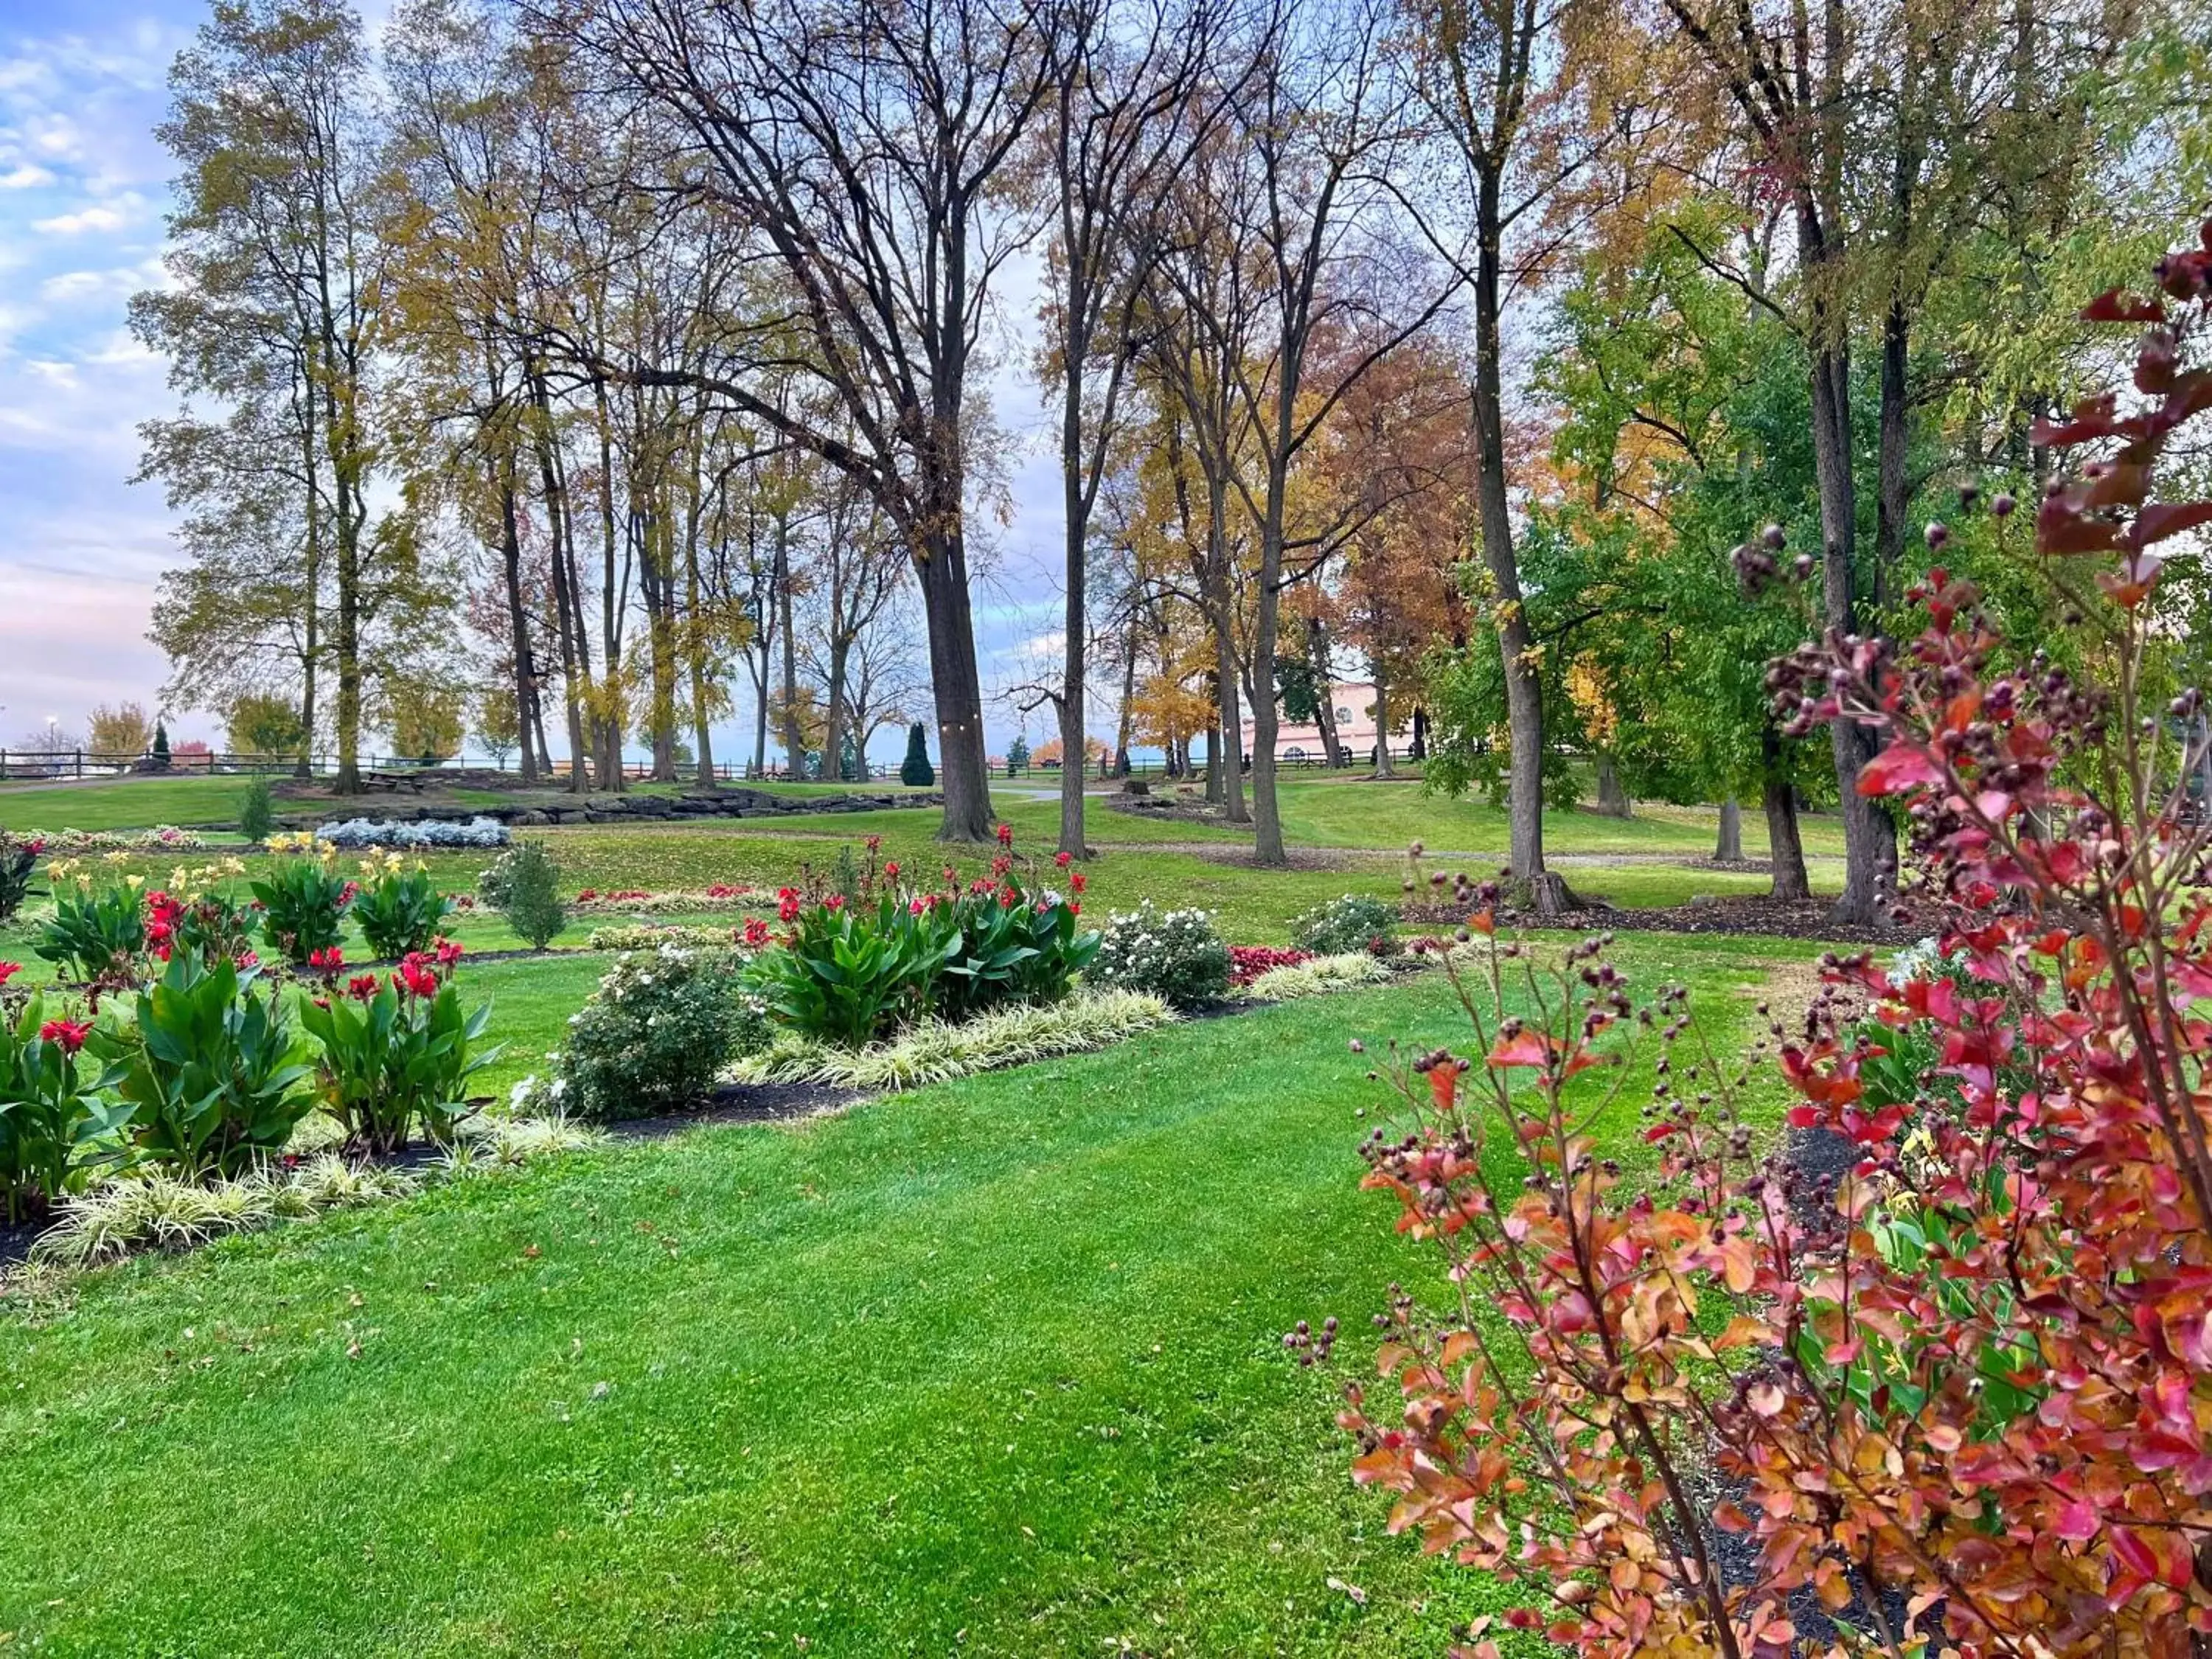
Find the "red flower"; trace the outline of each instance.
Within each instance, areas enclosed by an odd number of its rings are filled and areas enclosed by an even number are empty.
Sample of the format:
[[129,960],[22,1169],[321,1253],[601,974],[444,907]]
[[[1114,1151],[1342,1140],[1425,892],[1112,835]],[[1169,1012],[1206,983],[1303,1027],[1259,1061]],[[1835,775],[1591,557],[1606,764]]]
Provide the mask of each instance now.
[[46,843],[43,838],[35,838],[25,843],[25,850],[35,856],[44,852]]
[[995,877],[1002,877],[1007,874],[1012,866],[1011,857],[1003,854],[994,857],[991,863],[992,874]]
[[405,991],[421,998],[429,998],[436,995],[440,988],[440,982],[435,974],[414,960],[403,964],[400,974],[395,977]]
[[459,942],[440,936],[435,942],[435,959],[441,967],[450,968],[456,964],[464,953],[464,948]]
[[234,959],[235,965],[241,969],[249,969],[257,968],[259,964],[258,954],[250,949],[240,951]]
[[1084,872],[1078,871],[1071,873],[1070,881],[1072,890],[1079,895],[1087,889],[1087,878]]
[[349,880],[343,884],[338,902],[341,907],[349,905],[360,890],[357,882]]
[[46,1022],[39,1030],[40,1040],[56,1044],[66,1055],[74,1055],[82,1048],[91,1027],[91,1022],[56,1019]]
[[884,863],[884,871],[886,877],[896,879],[900,872],[900,866],[896,860],[890,860]]
[[309,966],[315,970],[333,976],[344,967],[342,948],[335,946],[317,950],[310,954]]
[[1073,854],[1065,849],[1055,853],[1054,864],[1064,870],[1072,863]]
[[956,867],[948,864],[942,870],[943,878],[950,888],[957,888],[958,878]]
[[827,908],[833,912],[841,911],[845,906],[845,896],[842,894],[832,894],[827,901]]
[[911,915],[917,917],[923,915],[929,908],[921,897],[917,897],[910,902],[908,908]]
[[8,981],[16,974],[21,971],[22,964],[13,961],[0,961],[0,986],[4,986]]
[[1081,913],[1081,905],[1079,901],[1070,900],[1066,907],[1069,914],[1073,916],[1079,916]]
[[750,919],[744,923],[743,930],[743,943],[749,947],[760,948],[769,942],[769,934],[767,924],[757,919]]
[[999,843],[1003,847],[1011,847],[1013,838],[1013,830],[1011,823],[1002,822],[997,826],[996,834]]
[[801,908],[796,896],[787,896],[780,902],[778,914],[780,921],[788,923],[797,920]]
[[589,902],[597,898],[598,893],[596,888],[586,888],[580,891],[577,896],[577,902]]
[[1013,908],[1020,902],[1020,894],[1016,887],[1010,884],[1000,890],[999,896],[999,902],[1003,908]]
[[375,975],[358,975],[349,979],[346,989],[347,995],[355,1000],[365,1002],[373,1000],[378,993],[380,982]]
[[880,835],[871,835],[865,837],[864,844],[867,851],[872,857],[879,852],[882,841]]

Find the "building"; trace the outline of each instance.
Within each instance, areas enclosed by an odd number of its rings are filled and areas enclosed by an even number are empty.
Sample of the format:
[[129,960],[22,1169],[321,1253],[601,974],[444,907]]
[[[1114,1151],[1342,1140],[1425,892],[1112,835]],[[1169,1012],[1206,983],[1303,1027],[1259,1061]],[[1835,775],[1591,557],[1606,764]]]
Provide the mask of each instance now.
[[[1370,761],[1377,739],[1375,687],[1370,682],[1336,682],[1331,685],[1331,706],[1335,716],[1338,738],[1352,763],[1364,764]],[[1289,764],[1325,764],[1328,753],[1319,725],[1283,721],[1278,728],[1276,750],[1279,762]],[[1411,705],[1402,709],[1393,708],[1392,747],[1396,750],[1410,741]],[[1242,743],[1248,757],[1255,744],[1255,724],[1248,714],[1243,723]]]

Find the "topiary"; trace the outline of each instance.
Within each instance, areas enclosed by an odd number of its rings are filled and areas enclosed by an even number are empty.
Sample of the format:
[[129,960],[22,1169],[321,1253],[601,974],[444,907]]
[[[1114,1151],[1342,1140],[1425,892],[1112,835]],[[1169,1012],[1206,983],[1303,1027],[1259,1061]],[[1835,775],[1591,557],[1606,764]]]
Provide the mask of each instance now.
[[514,932],[537,950],[544,950],[560,932],[567,921],[567,908],[561,896],[559,867],[542,841],[522,841],[515,843],[479,876],[479,892],[492,908],[501,912]]
[[156,769],[167,770],[173,763],[170,742],[164,720],[157,719],[150,754],[152,761]]
[[935,774],[927,750],[925,729],[921,722],[916,721],[910,727],[908,748],[901,769],[901,781],[910,787],[928,787],[935,783]]

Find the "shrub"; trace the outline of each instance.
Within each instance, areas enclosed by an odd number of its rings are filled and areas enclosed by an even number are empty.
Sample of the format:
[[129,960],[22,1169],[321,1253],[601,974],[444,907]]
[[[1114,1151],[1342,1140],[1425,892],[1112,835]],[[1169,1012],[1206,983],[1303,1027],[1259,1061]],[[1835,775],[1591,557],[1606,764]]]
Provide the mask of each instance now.
[[239,1174],[258,1157],[278,1150],[316,1103],[295,1034],[276,990],[257,986],[258,974],[224,959],[210,965],[181,951],[173,957],[160,979],[135,996],[136,1024],[125,1030],[112,1047],[121,1069],[118,1091],[132,1109],[129,1133],[143,1153],[168,1163],[188,1176]]
[[[1942,916],[1937,951],[1954,973],[1888,975],[1866,953],[1823,963],[1828,986],[1796,1028],[1772,1027],[1796,1128],[1847,1158],[1823,1178],[1756,1146],[1736,1065],[1687,1040],[1680,992],[1638,1005],[1594,939],[1555,970],[1525,962],[1542,1012],[1510,1014],[1487,989],[1467,997],[1472,1044],[1391,1069],[1415,1132],[1370,1142],[1370,1183],[1396,1197],[1400,1231],[1439,1253],[1449,1279],[1440,1322],[1401,1297],[1378,1362],[1395,1386],[1371,1413],[1358,1389],[1342,1420],[1362,1443],[1355,1475],[1400,1495],[1389,1524],[1552,1601],[1513,1617],[1583,1654],[1799,1652],[1812,1608],[1859,1627],[1835,1652],[2075,1656],[2191,1653],[2211,1620],[2204,1425],[2212,1418],[2212,1098],[2207,830],[2188,793],[2207,758],[2202,692],[2160,684],[2177,612],[2160,611],[2160,542],[2212,520],[2212,501],[2151,501],[2154,472],[2174,433],[2212,405],[2205,370],[2180,367],[2212,327],[2212,222],[2197,249],[2160,262],[2159,284],[2187,307],[2106,295],[2085,316],[2148,324],[2132,369],[2140,406],[2096,397],[2028,434],[2074,464],[2050,483],[2034,516],[2039,566],[2094,625],[2101,684],[2007,645],[1972,588],[1939,567],[1905,592],[1927,624],[1908,642],[1832,635],[1778,665],[1770,680],[1790,738],[1842,720],[1876,738],[1856,787],[1901,809],[1918,873],[1910,896]],[[1649,1043],[1664,1061],[1646,1110],[1657,1174],[1628,1182],[1585,1133],[1592,1107],[1620,1085],[1592,1066]],[[1878,1073],[1894,1033],[1925,1046],[1923,1079]],[[1327,1349],[1328,1331],[1289,1338],[1303,1358]]]
[[456,1123],[483,1102],[471,1100],[465,1092],[465,1079],[496,1058],[499,1051],[477,1048],[491,1014],[489,1002],[465,1012],[451,973],[460,957],[459,946],[443,942],[434,957],[414,953],[390,976],[355,975],[343,990],[313,999],[301,1009],[301,1024],[321,1047],[315,1074],[319,1102],[344,1128],[349,1145],[370,1153],[388,1154],[405,1146],[417,1130],[444,1144],[453,1139]]
[[691,1104],[709,1091],[723,1066],[740,1052],[766,1045],[769,1035],[765,1012],[743,992],[740,955],[730,950],[695,950],[672,945],[620,957],[570,1023],[545,1096],[549,1103],[568,1114],[600,1120],[653,1115]]
[[164,825],[146,830],[90,832],[65,828],[43,836],[44,851],[65,857],[77,857],[90,854],[142,852],[187,852],[205,850],[209,843],[197,833]]
[[1085,975],[1087,985],[1155,994],[1179,1010],[1197,1007],[1221,1000],[1230,988],[1230,952],[1214,928],[1211,913],[1195,908],[1161,912],[1148,899],[1134,912],[1111,915],[1099,946]]
[[349,908],[374,957],[394,960],[427,950],[452,908],[420,861],[407,869],[397,854],[362,861],[359,883]]
[[52,866],[54,908],[33,948],[36,953],[81,981],[103,988],[124,986],[134,980],[147,942],[147,928],[135,878],[100,879],[66,860]]
[[1311,952],[1296,949],[1241,945],[1230,947],[1231,966],[1231,983],[1233,988],[1245,988],[1261,975],[1279,968],[1293,966],[1313,959]]
[[317,954],[339,946],[343,921],[356,893],[356,884],[337,873],[333,854],[326,849],[311,856],[277,862],[267,879],[252,882],[250,886],[261,908],[263,937],[271,947],[295,964],[305,964]]
[[1388,981],[1390,970],[1371,953],[1362,951],[1314,958],[1275,968],[1254,979],[1248,988],[1254,998],[1267,1000],[1288,1000],[1324,994]]
[[1334,956],[1363,950],[1383,955],[1395,947],[1398,915],[1390,904],[1377,896],[1346,894],[1296,917],[1290,927],[1293,945],[1316,956]]
[[43,839],[19,839],[0,828],[0,926],[13,919],[27,895],[37,858],[45,848]]
[[732,928],[665,924],[636,924],[596,928],[587,936],[587,945],[593,951],[625,951],[656,949],[665,943],[694,949],[726,948],[737,943],[737,930]]
[[535,949],[544,951],[566,924],[566,908],[561,896],[560,870],[543,841],[520,841],[479,876],[479,892],[488,904],[501,913],[515,933]]
[[240,793],[237,810],[239,830],[248,842],[257,844],[264,842],[274,830],[275,819],[271,786],[266,776],[257,775],[249,781]]
[[319,832],[321,838],[342,848],[358,850],[369,848],[487,848],[506,846],[510,839],[506,824],[480,815],[465,823],[441,820],[387,821],[358,818],[325,823]]
[[934,770],[928,756],[924,725],[917,720],[911,725],[908,747],[901,769],[901,781],[908,787],[927,787],[935,783]]
[[42,1212],[54,1200],[81,1188],[89,1170],[109,1148],[129,1111],[107,1094],[115,1077],[104,1070],[88,1079],[80,1059],[89,1023],[49,1017],[42,997],[28,998],[13,1024],[0,1020],[0,1203],[10,1224]]

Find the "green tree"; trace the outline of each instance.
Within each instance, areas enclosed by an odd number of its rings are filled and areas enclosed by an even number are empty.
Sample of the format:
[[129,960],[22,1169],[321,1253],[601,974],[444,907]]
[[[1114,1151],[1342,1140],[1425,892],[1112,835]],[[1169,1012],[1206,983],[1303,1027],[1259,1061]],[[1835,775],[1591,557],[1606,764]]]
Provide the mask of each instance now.
[[902,781],[909,787],[927,787],[935,782],[935,774],[928,756],[924,725],[916,720],[910,726],[908,747],[901,769]]
[[87,719],[87,747],[92,752],[104,757],[137,757],[147,751],[154,728],[143,707],[133,701],[110,707],[104,704],[92,709]]
[[246,692],[235,698],[229,707],[225,742],[234,753],[262,757],[301,754],[308,737],[296,705],[288,697],[277,693]]

